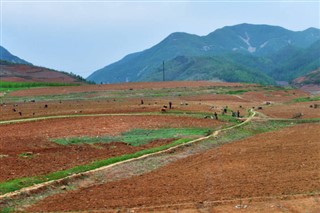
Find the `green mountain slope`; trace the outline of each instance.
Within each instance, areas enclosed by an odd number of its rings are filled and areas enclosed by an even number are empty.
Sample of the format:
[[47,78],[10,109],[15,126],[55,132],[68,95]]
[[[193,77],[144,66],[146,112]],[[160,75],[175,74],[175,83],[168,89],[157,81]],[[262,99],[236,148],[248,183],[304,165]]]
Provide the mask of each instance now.
[[[184,56],[179,56],[166,63],[165,67],[165,79],[169,81],[178,80],[212,80],[216,81],[239,82],[248,82],[264,84],[275,84],[274,80],[263,73],[260,70],[244,66],[218,56],[212,57],[206,56],[196,57],[192,56],[188,57]],[[162,66],[147,75],[142,77],[141,80],[146,81],[161,81],[163,76]]]
[[209,34],[207,37],[211,42],[217,46],[219,46],[227,52],[231,50],[235,52],[246,53],[252,53],[250,54],[261,56],[261,55],[266,56],[272,55],[281,49],[289,45],[300,47],[307,47],[315,41],[320,38],[320,34],[319,30],[314,28],[310,28],[304,31],[298,32],[294,32],[281,27],[276,26],[262,25],[242,24],[240,25],[230,26],[219,29]]
[[[290,79],[297,74],[287,77],[273,73],[285,73],[289,67],[283,63],[289,63],[289,59],[293,58],[291,50],[284,50],[290,46],[298,51],[296,54],[308,47],[313,43],[320,39],[320,29],[311,28],[300,32],[295,32],[276,26],[262,25],[240,24],[219,29],[206,36],[200,36],[183,33],[173,33],[156,45],[148,49],[141,52],[130,54],[119,61],[105,67],[96,71],[87,78],[90,81],[109,83],[132,81],[144,81],[148,79],[153,79],[154,72],[158,67],[162,65],[162,61],[169,61],[179,56],[191,57],[207,57],[222,56],[219,60],[223,60],[222,64],[229,63],[232,68],[234,64],[241,65],[243,72],[250,72],[254,70],[262,72],[272,76],[275,80],[282,79]],[[273,57],[277,54],[285,59],[278,57]],[[197,74],[202,76],[201,78],[206,79],[203,74]],[[201,67],[197,70],[193,69],[193,72],[198,72]],[[182,78],[173,80],[187,80]],[[283,54],[287,51],[287,55]],[[211,77],[207,76],[207,80]],[[305,62],[306,65],[310,62]]]
[[298,50],[295,48],[290,48],[290,50],[282,51],[285,55],[278,54],[279,58],[283,57],[282,61],[276,61],[277,65],[276,68],[270,71],[269,75],[278,80],[290,81],[298,77],[306,74],[311,71],[315,70],[320,67],[320,39],[311,45],[307,48]]

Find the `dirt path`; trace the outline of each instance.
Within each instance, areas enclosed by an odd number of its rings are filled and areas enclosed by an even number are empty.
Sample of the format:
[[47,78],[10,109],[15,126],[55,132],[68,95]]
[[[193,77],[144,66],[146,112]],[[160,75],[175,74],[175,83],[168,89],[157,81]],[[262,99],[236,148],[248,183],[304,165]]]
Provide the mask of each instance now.
[[52,119],[70,118],[85,117],[94,117],[113,116],[128,116],[147,115],[159,115],[159,113],[153,113],[149,112],[151,113],[113,113],[95,114],[78,114],[60,115],[46,116],[33,118],[29,118],[17,119],[10,120],[0,121],[0,125],[3,124],[10,124],[19,123],[36,121]]

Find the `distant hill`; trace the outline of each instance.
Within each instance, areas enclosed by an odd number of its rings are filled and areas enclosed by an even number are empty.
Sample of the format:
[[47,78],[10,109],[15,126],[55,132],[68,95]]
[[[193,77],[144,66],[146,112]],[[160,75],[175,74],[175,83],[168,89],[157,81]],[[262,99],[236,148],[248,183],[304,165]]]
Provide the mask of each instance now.
[[320,30],[315,28],[310,28],[306,30],[298,32],[291,31],[281,27],[265,25],[240,24],[240,25],[223,27],[205,36],[199,36],[180,32],[172,34],[156,45],[146,50],[128,55],[119,61],[109,65],[92,73],[87,79],[96,82],[112,83],[130,81],[144,81],[148,80],[161,81],[163,77],[158,73],[161,69],[162,61],[165,61],[165,65],[167,80],[208,80],[252,82],[269,84],[279,80],[289,81],[312,70],[320,66],[319,60],[317,58],[320,51],[319,45],[320,37]]
[[5,47],[0,46],[0,60],[4,60],[12,63],[23,64],[27,64],[32,65],[32,64],[16,56],[11,54],[9,51],[4,48]]
[[17,82],[47,82],[70,83],[86,83],[85,79],[79,76],[63,72],[61,72],[46,68],[42,67],[34,66],[30,64],[19,64],[8,62],[9,61],[0,60],[0,81]]
[[320,68],[318,69],[313,71],[306,74],[307,75],[301,76],[297,78],[292,81],[293,84],[299,87],[307,85],[315,85],[320,86]]
[[290,81],[300,76],[303,76],[311,71],[315,70],[320,67],[320,40],[318,40],[306,48],[299,48],[291,46],[288,46],[281,50],[275,55],[273,60],[276,65],[276,67],[268,73],[274,78],[279,80]]

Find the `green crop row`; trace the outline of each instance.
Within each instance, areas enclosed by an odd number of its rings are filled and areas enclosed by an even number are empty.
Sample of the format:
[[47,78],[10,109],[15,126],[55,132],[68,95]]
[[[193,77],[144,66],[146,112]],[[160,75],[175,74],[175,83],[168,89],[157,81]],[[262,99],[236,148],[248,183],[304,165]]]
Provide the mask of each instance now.
[[83,137],[61,138],[56,139],[52,139],[53,142],[63,145],[78,144],[82,144],[87,143],[85,144],[101,143],[118,142],[120,141],[132,146],[138,146],[143,145],[155,140],[159,139],[178,138],[194,136],[201,136],[210,134],[210,129],[206,128],[164,128],[162,129],[149,130],[145,129],[135,129],[124,133],[119,136],[109,136],[89,137],[87,136]]
[[320,101],[320,96],[316,96],[314,97],[302,97],[294,99],[293,98],[293,102],[305,102],[316,101]]
[[0,88],[25,88],[38,87],[55,86],[71,86],[80,85],[78,84],[67,83],[49,82],[10,82],[0,81]]

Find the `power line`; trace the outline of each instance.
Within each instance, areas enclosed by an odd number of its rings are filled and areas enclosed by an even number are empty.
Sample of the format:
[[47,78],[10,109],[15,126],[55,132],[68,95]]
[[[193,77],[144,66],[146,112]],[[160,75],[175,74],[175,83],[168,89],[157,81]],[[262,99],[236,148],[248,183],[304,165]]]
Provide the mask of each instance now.
[[163,63],[163,81],[165,81],[165,69],[164,60]]

